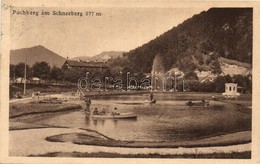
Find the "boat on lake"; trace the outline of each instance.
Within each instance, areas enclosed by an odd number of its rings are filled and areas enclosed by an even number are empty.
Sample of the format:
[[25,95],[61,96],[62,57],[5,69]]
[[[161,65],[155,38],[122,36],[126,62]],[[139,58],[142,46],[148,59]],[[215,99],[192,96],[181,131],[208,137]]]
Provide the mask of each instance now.
[[136,119],[137,117],[137,115],[133,113],[124,113],[114,114],[110,113],[112,114],[102,114],[104,115],[100,114],[96,115],[92,115],[89,117],[96,119]]
[[209,106],[209,102],[203,101],[199,102],[195,102],[189,101],[185,104],[188,106],[195,106],[208,107]]
[[152,100],[147,100],[143,102],[146,103],[155,104],[156,102],[156,100],[154,99]]

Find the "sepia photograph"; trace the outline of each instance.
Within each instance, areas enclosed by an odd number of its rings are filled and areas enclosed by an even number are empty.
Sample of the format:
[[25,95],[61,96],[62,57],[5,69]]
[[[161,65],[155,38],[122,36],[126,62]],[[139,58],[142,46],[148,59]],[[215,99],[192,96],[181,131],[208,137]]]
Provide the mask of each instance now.
[[90,7],[69,6],[63,7],[42,5],[37,7],[8,5],[3,4],[1,9],[6,8],[10,20],[9,31],[8,54],[2,54],[10,62],[1,61],[1,70],[4,62],[7,66],[7,76],[8,86],[1,86],[1,96],[5,96],[8,109],[1,109],[6,111],[8,134],[7,157],[29,157],[33,159],[37,157],[52,159],[66,158],[81,159],[169,159],[252,159],[253,113],[253,71],[253,45],[255,10],[253,6],[224,6],[204,5],[193,7],[189,6],[141,7],[136,6]]

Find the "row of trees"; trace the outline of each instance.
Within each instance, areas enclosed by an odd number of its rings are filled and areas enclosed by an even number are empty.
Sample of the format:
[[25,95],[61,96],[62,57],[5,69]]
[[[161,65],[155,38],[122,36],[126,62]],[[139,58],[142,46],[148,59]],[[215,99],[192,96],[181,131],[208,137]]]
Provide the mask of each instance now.
[[[55,69],[53,66],[52,70],[48,63],[44,62],[37,62],[31,67],[28,65],[26,65],[26,74],[27,78],[36,77],[40,78],[41,79],[46,79],[50,76],[50,72],[54,69]],[[11,79],[15,79],[19,77],[24,77],[25,71],[25,63],[19,63],[15,65],[11,64],[10,67],[10,77]]]
[[[51,67],[49,65],[47,62],[37,62],[32,66],[26,65],[26,75],[27,79],[31,79],[32,77],[36,77],[40,79],[41,81],[44,80],[45,82],[54,80],[57,81],[63,81],[64,79],[65,72],[60,68],[55,66]],[[25,70],[25,63],[19,63],[15,65],[11,64],[10,67],[10,78],[14,80],[20,77],[24,78]],[[68,77],[68,74],[67,75]]]
[[[37,62],[32,66],[26,65],[26,75],[27,79],[33,79],[31,78],[35,77],[39,78],[41,81],[50,82],[64,82],[77,83],[80,78],[86,76],[86,72],[90,71],[84,68],[73,68],[69,69],[65,68],[60,68],[55,66],[51,67],[48,63],[43,61],[44,62]],[[25,70],[25,63],[19,63],[15,65],[11,64],[10,67],[10,78],[14,80],[20,77],[24,78]],[[99,71],[101,70],[91,70],[91,71],[89,75],[91,77],[100,77],[102,78],[106,76],[110,76],[110,69]]]
[[[47,62],[37,62],[32,66],[26,65],[26,75],[27,79],[31,79],[33,77],[37,77],[41,80],[43,80],[46,82],[64,82],[77,83],[80,78],[88,76],[90,79],[97,77],[103,79],[107,78],[105,77],[110,77],[114,79],[117,77],[125,80],[127,75],[127,72],[131,72],[131,76],[134,76],[141,79],[141,78],[145,76],[143,73],[134,73],[133,70],[128,67],[120,68],[109,68],[100,70],[100,69],[75,68],[69,68],[69,69],[65,67],[61,68],[55,66],[51,67],[49,65]],[[10,77],[13,81],[14,80],[20,77],[24,78],[25,68],[25,63],[19,63],[16,65],[11,64],[10,67]],[[124,84],[126,84],[126,81],[124,81]],[[86,73],[89,72],[87,76]]]
[[[114,79],[117,77],[123,80],[124,87],[128,83],[126,82],[127,72],[130,72],[131,76],[138,79],[145,78],[145,73],[137,72],[132,69],[128,67],[125,67],[119,70],[113,68],[102,70],[103,71],[97,70],[92,70],[92,71],[82,68],[69,68],[71,69],[55,67],[57,66],[50,67],[48,63],[44,62],[37,62],[31,67],[27,64],[26,67],[27,80],[33,77],[37,77],[41,80],[43,80],[46,82],[64,82],[77,83],[79,79],[86,76],[86,72],[89,72],[88,77],[92,79],[94,77],[98,77],[105,80],[105,77],[110,77]],[[177,91],[183,91],[183,89],[187,91],[202,92],[218,92],[220,93],[225,91],[225,83],[229,83],[233,82],[238,84],[244,92],[252,93],[252,79],[248,76],[236,75],[232,77],[228,75],[226,76],[218,76],[213,82],[209,82],[199,83],[196,73],[192,73],[184,75],[184,84],[182,80],[177,81]],[[10,65],[10,78],[14,80],[19,77],[24,77],[25,63],[20,63],[16,65]],[[113,81],[109,82],[109,83],[113,84]]]
[[[225,83],[237,83],[240,88],[241,86],[241,91],[244,93],[252,93],[252,81],[250,77],[249,76],[235,75],[232,77],[229,75],[225,75],[227,76],[219,76],[212,82],[208,81],[208,82],[201,83],[197,80],[191,80],[185,81],[185,89],[190,91],[199,92],[212,92],[223,93],[225,90]],[[182,83],[178,83],[177,88],[178,90],[182,90]]]

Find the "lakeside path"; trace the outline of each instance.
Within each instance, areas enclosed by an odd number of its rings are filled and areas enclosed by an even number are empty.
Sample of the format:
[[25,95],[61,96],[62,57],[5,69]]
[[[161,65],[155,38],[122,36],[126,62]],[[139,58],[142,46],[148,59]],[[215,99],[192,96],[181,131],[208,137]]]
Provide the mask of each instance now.
[[28,97],[28,98],[17,99],[13,99],[8,102],[11,103],[22,103],[20,102],[25,103],[32,101],[34,99],[32,97]]
[[[87,152],[92,153],[103,152],[123,154],[129,154],[133,155],[138,154],[154,154],[156,153],[162,155],[175,154],[173,155],[190,154],[200,154],[221,153],[225,153],[240,152],[251,151],[251,143],[235,145],[227,146],[200,147],[188,148],[181,147],[177,148],[134,148],[112,147],[97,146],[83,145],[74,144],[71,142],[49,142],[45,140],[46,137],[56,135],[67,133],[84,133],[85,131],[80,129],[74,128],[46,128],[42,129],[36,129],[18,130],[10,131],[9,156],[23,156],[38,155],[55,152],[66,152],[70,153],[75,152],[79,152],[83,153]],[[251,132],[245,132],[241,132],[219,136],[215,138],[228,136],[229,135],[239,136],[240,135],[244,135]],[[208,139],[214,139],[213,137]]]
[[[8,102],[11,103],[27,103],[35,100],[36,99],[38,98],[34,97],[36,98],[30,97],[25,97],[27,98],[16,99],[12,99]],[[46,95],[46,98],[48,96],[60,98],[62,97],[62,94],[49,94],[51,95]]]

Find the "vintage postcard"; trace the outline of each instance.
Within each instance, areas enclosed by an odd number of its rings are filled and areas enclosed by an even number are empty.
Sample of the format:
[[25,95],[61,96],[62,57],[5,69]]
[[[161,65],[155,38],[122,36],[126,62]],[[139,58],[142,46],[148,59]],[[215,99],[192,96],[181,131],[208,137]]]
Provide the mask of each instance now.
[[122,2],[116,1],[109,2],[79,1],[9,1],[1,1],[1,106],[1,163],[87,163],[120,162],[139,163],[143,162],[154,163],[162,162],[169,163],[206,162],[258,163],[260,154],[259,133],[259,81],[259,48],[257,48],[259,41],[260,6],[258,2],[237,2],[161,1],[149,3],[148,1],[137,2],[133,1]]

